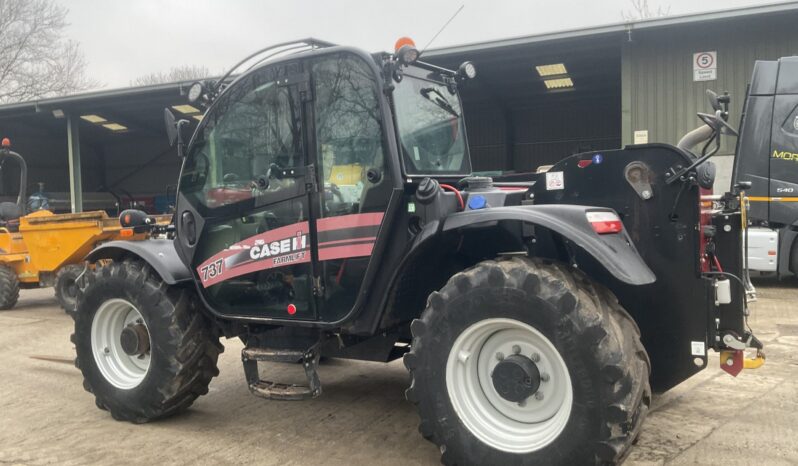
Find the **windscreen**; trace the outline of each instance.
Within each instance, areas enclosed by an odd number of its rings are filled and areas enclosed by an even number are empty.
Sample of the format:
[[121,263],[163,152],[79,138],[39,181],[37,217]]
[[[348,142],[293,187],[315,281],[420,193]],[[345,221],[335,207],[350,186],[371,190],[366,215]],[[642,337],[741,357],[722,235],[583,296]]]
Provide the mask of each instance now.
[[408,175],[470,175],[471,168],[466,146],[462,108],[458,94],[442,83],[406,74],[403,80],[397,84],[393,94],[398,129],[405,169]]

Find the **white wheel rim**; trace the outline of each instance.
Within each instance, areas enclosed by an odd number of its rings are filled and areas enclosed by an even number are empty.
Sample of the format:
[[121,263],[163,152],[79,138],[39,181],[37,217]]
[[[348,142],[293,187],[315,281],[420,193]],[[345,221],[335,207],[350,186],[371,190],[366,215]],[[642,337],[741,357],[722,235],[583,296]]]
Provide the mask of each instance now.
[[128,325],[134,323],[146,324],[141,314],[134,305],[123,299],[111,299],[103,303],[96,312],[92,321],[91,336],[92,351],[98,368],[106,380],[115,387],[126,390],[134,388],[142,382],[149,369],[151,356],[149,351],[142,356],[128,355],[123,349],[121,343],[121,335],[124,328]]
[[[568,421],[573,403],[573,391],[570,377],[566,364],[550,340],[535,328],[517,320],[502,318],[491,318],[473,324],[460,334],[452,346],[446,365],[446,384],[449,398],[460,419],[472,434],[491,447],[511,453],[529,453],[545,447],[560,435]],[[499,362],[498,353],[509,356],[519,349],[521,354],[534,361],[542,377],[538,392],[519,403],[511,402],[501,397],[494,387],[491,377],[492,371]]]

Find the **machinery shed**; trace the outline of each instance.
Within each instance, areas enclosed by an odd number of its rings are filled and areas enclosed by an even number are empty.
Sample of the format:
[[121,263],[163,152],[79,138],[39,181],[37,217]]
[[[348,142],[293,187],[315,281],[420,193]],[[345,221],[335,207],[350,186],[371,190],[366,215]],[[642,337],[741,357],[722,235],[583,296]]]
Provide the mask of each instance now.
[[[164,130],[163,109],[167,107],[195,124],[200,116],[199,110],[185,105],[184,89],[191,83],[174,83],[152,86],[95,92],[66,97],[0,106],[0,135],[11,140],[13,149],[24,157],[28,166],[28,195],[38,191],[42,182],[52,210],[78,212],[84,210],[104,209],[111,212],[134,204],[152,212],[165,211],[168,187],[176,183],[180,165],[175,149],[169,146]],[[19,171],[13,162],[5,162],[0,176],[0,196],[10,199],[18,193]]]
[[[798,17],[798,1],[692,15],[668,17],[431,50],[425,54],[426,59],[453,68],[466,59],[476,63],[479,77],[463,93],[475,170],[528,171],[582,151],[608,149],[638,142],[660,142],[676,144],[683,134],[700,125],[696,112],[709,110],[706,89],[731,93],[730,125],[738,126],[754,62],[798,54],[798,36],[793,29]],[[719,167],[716,189],[727,189],[731,173],[735,138],[728,138],[715,161]],[[696,77],[696,59],[705,54],[713,59],[707,74]],[[547,88],[546,81],[561,79],[564,87]],[[559,68],[555,74],[544,75],[538,67]]]
[[[462,90],[475,172],[529,172],[578,152],[610,149],[641,142],[676,143],[684,133],[700,124],[695,112],[708,110],[705,90],[728,91],[732,96],[730,123],[737,126],[755,60],[770,60],[798,53],[798,36],[793,30],[798,18],[798,1],[691,15],[667,17],[427,50],[422,59],[454,69],[466,59],[476,64],[479,75]],[[131,201],[151,212],[163,212],[168,202],[167,189],[176,183],[180,162],[174,149],[168,146],[163,124],[163,108],[170,106],[177,115],[194,123],[200,118],[199,110],[185,106],[188,82],[89,93],[0,106],[0,137],[10,137],[15,149],[29,161],[28,196],[38,190],[41,181],[55,211],[112,210],[131,205]],[[735,140],[728,137],[715,163],[719,166],[716,189],[728,188]],[[0,196],[8,198],[16,195],[18,171],[4,169],[0,175]],[[711,57],[711,65],[698,80],[696,58],[701,55]]]

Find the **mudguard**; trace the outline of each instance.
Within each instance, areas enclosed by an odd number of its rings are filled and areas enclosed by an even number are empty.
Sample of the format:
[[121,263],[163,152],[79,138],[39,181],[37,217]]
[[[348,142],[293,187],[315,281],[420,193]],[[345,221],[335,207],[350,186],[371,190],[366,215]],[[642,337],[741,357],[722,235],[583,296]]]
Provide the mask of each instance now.
[[92,262],[102,259],[120,260],[122,257],[132,255],[137,256],[151,266],[160,276],[163,281],[170,285],[191,281],[192,277],[191,272],[180,259],[175,248],[173,240],[163,239],[151,239],[142,241],[113,241],[102,244],[87,255],[85,260]]
[[606,208],[575,205],[532,205],[501,207],[469,211],[453,214],[447,217],[442,227],[443,232],[499,221],[518,221],[546,228],[560,234],[588,253],[607,269],[609,273],[622,282],[631,285],[644,285],[656,282],[656,276],[640,256],[631,239],[625,229],[617,234],[598,235],[587,220],[586,213],[592,210],[611,210]]

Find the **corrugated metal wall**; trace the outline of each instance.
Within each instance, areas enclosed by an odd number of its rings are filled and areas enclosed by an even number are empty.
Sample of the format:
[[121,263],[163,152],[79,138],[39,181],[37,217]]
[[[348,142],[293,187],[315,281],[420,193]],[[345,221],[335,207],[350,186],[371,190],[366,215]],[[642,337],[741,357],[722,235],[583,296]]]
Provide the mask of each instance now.
[[[631,128],[624,128],[624,143],[632,143],[632,131],[648,129],[650,142],[677,143],[682,135],[701,124],[695,115],[698,112],[712,113],[705,95],[706,88],[718,92],[729,91],[732,96],[730,122],[734,128],[738,125],[747,84],[750,80],[755,60],[768,60],[798,53],[798,33],[795,28],[798,15],[790,14],[753,21],[731,21],[670,28],[666,31],[632,32],[632,42],[626,42],[623,57],[629,66],[628,82],[623,83],[629,86]],[[693,53],[717,50],[717,81],[693,82]],[[734,149],[734,139],[728,137],[720,153],[731,154]]]
[[505,114],[499,106],[486,103],[473,104],[466,100],[464,101],[469,147],[474,172],[475,171],[511,170],[507,149],[507,127]]
[[543,101],[537,105],[514,110],[513,115],[516,139],[513,155],[513,166],[518,171],[531,171],[542,165],[552,164],[572,154],[586,151],[616,148],[620,146],[620,115],[619,96],[611,95],[598,98],[588,98],[559,102],[555,100]]
[[[621,136],[620,95],[608,95],[594,98],[562,99],[548,97],[536,102],[517,102],[510,108],[503,111],[501,107],[483,103],[472,105],[465,101],[469,143],[474,171],[504,170],[531,171],[542,165],[552,164],[571,154],[578,152],[619,147]],[[508,154],[507,144],[513,146]]]

